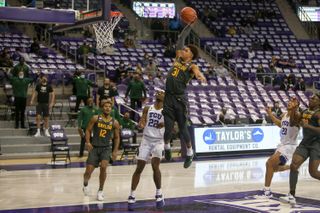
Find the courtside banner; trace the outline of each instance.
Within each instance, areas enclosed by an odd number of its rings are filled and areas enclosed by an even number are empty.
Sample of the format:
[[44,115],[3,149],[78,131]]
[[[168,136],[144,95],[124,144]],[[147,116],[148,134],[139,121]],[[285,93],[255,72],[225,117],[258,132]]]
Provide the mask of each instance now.
[[200,128],[195,128],[194,133],[195,147],[196,153],[224,152],[243,151],[266,150],[275,149],[280,142],[280,128],[276,126],[249,126],[245,127],[228,127],[212,128],[208,127]]

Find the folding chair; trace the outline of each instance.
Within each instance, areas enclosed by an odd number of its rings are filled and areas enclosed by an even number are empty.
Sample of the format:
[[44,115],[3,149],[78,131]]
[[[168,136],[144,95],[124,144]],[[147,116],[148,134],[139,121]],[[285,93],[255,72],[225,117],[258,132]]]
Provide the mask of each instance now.
[[27,112],[27,116],[28,130],[27,135],[31,135],[29,136],[36,134],[37,129],[36,116],[36,111],[32,110],[28,110]]
[[62,117],[63,103],[61,102],[59,103],[55,103],[51,110],[50,119],[51,120],[56,120],[59,116],[59,119],[62,119]]
[[76,100],[76,96],[73,95],[69,97],[69,112],[67,114],[68,116],[68,120],[65,127],[70,126],[76,127],[76,121],[78,117],[78,112],[75,112]]
[[123,150],[120,160],[124,159],[127,160],[129,156],[130,154],[132,157],[131,161],[133,162],[138,151],[139,145],[140,144],[135,144],[133,143],[134,131],[130,129],[122,129],[120,133],[121,141],[120,143],[122,144]]
[[68,160],[70,164],[71,163],[70,152],[70,148],[68,144],[68,138],[66,135],[64,130],[62,129],[60,125],[56,125],[56,126],[60,126],[59,128],[50,128],[51,130],[51,138],[50,136],[51,143],[51,147],[52,157],[51,161],[52,165],[56,165],[57,160],[62,160],[64,161],[64,165],[68,164]]

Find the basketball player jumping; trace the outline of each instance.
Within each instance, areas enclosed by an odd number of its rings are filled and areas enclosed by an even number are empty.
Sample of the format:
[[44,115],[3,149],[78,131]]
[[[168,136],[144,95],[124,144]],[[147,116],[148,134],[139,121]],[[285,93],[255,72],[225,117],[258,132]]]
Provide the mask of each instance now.
[[161,173],[159,167],[161,159],[163,155],[164,142],[163,140],[164,126],[162,113],[164,96],[164,91],[158,91],[156,94],[156,103],[152,106],[147,106],[143,109],[143,113],[138,125],[143,131],[143,136],[142,141],[140,146],[137,158],[138,160],[136,169],[132,177],[131,187],[131,191],[128,200],[128,209],[133,210],[135,202],[135,191],[139,182],[141,174],[151,154],[152,155],[151,162],[152,167],[153,171],[153,176],[154,182],[156,186],[156,207],[159,209],[164,206],[164,198],[162,194],[161,187]]
[[286,165],[287,161],[291,160],[293,153],[297,145],[297,141],[296,141],[299,131],[300,115],[298,111],[299,105],[299,101],[296,97],[292,97],[289,101],[287,108],[287,113],[283,114],[281,120],[276,117],[272,112],[272,109],[269,107],[266,109],[267,113],[270,117],[275,125],[279,126],[281,128],[280,133],[280,143],[277,148],[274,154],[270,156],[266,163],[265,186],[263,190],[264,196],[268,198],[272,197],[270,187],[274,172],[284,171],[289,169],[289,165]]
[[111,152],[111,143],[112,137],[114,137],[115,145],[114,150],[112,153],[112,158],[115,162],[117,155],[118,149],[120,141],[119,132],[120,127],[118,122],[112,118],[110,114],[112,109],[112,101],[105,101],[102,106],[103,112],[102,114],[93,116],[90,121],[87,127],[85,136],[86,138],[86,146],[88,150],[89,154],[87,160],[87,164],[86,169],[84,175],[83,191],[86,196],[90,195],[89,194],[88,182],[94,169],[100,165],[100,172],[99,181],[100,179],[99,189],[97,195],[97,200],[101,201],[104,200],[103,189],[106,178],[106,171]]
[[290,188],[290,193],[284,197],[280,197],[280,201],[288,203],[295,206],[296,202],[295,195],[298,178],[298,169],[307,158],[309,158],[309,172],[311,176],[316,179],[320,180],[320,171],[318,170],[320,163],[320,94],[310,96],[309,101],[309,108],[302,112],[302,120],[300,124],[303,128],[303,138],[301,142],[294,152],[292,161],[290,165],[290,176],[289,180]]
[[191,164],[194,156],[191,143],[191,139],[188,131],[187,124],[187,103],[186,88],[189,81],[194,77],[202,82],[206,82],[206,78],[204,76],[200,71],[199,67],[192,62],[198,57],[198,50],[196,46],[192,45],[183,46],[186,38],[190,32],[192,25],[188,24],[179,36],[177,43],[176,59],[175,60],[172,68],[168,73],[166,81],[166,92],[164,100],[164,107],[163,111],[165,127],[164,139],[165,145],[165,156],[166,160],[171,160],[171,155],[170,140],[172,136],[172,131],[176,120],[179,128],[181,143],[182,146],[182,141],[186,143],[187,149],[187,156],[184,163],[184,168],[188,168]]

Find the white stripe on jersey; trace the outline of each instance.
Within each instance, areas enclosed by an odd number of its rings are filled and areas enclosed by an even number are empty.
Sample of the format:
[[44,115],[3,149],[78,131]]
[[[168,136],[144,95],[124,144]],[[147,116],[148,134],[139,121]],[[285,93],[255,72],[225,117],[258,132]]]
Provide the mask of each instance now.
[[299,131],[299,127],[295,126],[291,127],[290,124],[290,118],[286,112],[281,120],[281,121],[280,140],[281,144],[285,145],[286,144],[296,145],[297,143],[297,138]]
[[162,107],[160,110],[156,110],[154,106],[153,105],[149,107],[147,115],[147,120],[146,125],[144,128],[143,135],[153,138],[163,138],[164,132],[164,127],[160,129],[158,128],[157,127],[158,124],[164,122],[164,119],[162,113]]

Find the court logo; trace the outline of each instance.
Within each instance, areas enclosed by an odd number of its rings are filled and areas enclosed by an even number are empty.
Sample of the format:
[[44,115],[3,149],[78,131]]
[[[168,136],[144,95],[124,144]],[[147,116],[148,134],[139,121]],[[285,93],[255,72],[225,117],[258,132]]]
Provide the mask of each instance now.
[[260,142],[262,141],[264,137],[264,133],[262,129],[260,128],[255,128],[253,129],[251,135],[252,133],[252,140],[255,142]]
[[210,145],[214,143],[216,141],[217,137],[215,131],[212,129],[207,129],[203,134],[203,140],[206,144]]

